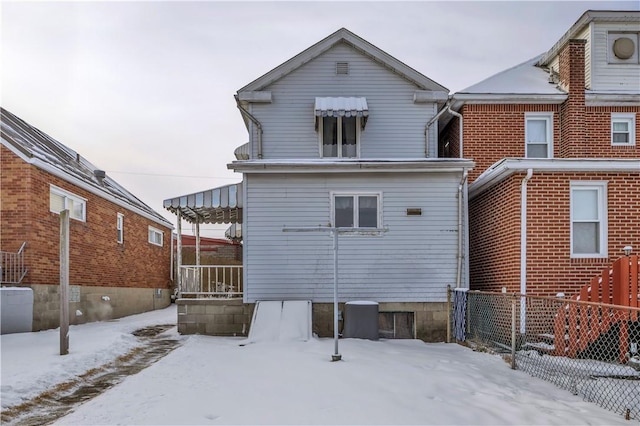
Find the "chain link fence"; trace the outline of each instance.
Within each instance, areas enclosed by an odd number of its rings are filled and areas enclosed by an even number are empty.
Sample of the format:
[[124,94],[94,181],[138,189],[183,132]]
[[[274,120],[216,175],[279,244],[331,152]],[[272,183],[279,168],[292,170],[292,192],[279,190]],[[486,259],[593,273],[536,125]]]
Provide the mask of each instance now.
[[629,419],[640,420],[640,309],[600,303],[582,302],[570,299],[461,290],[451,291],[451,336],[458,342],[475,348],[501,354],[512,367],[525,371],[536,377],[543,379]]

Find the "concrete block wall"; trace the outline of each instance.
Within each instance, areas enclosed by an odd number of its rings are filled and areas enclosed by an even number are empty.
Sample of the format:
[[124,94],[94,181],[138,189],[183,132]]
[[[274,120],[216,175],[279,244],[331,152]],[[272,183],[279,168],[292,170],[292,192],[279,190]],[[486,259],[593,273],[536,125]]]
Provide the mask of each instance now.
[[178,306],[178,333],[187,335],[196,334],[224,336],[248,336],[249,329],[253,314],[254,304],[244,304],[241,299],[179,299],[175,302]]
[[[170,298],[171,290],[167,289],[135,288],[105,287],[97,286],[70,286],[69,321],[71,325],[114,319],[167,307],[171,302]],[[29,286],[33,291],[33,331],[37,331],[59,327],[60,323],[59,312],[60,304],[59,285],[33,285]]]

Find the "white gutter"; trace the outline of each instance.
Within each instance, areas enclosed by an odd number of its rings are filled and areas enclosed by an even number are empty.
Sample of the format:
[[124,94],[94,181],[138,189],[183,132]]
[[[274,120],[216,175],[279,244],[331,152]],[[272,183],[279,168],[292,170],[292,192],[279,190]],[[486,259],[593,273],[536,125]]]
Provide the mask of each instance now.
[[263,131],[261,123],[247,110],[241,105],[238,95],[236,94],[234,97],[236,101],[237,107],[240,111],[242,115],[243,115],[253,122],[257,126],[258,130],[257,139],[257,143],[258,159],[262,159],[262,135]]
[[[525,296],[527,287],[527,277],[526,273],[527,263],[527,184],[533,174],[533,169],[530,168],[522,181],[521,188],[521,227],[520,231],[521,237],[520,258],[520,293]],[[520,331],[523,335],[525,332],[526,310],[526,304],[524,300],[522,300],[520,306]]]
[[456,288],[460,288],[461,286],[462,267],[463,257],[463,206],[464,208],[463,199],[463,188],[468,176],[468,170],[464,168],[463,174],[458,187],[458,254],[457,265]]

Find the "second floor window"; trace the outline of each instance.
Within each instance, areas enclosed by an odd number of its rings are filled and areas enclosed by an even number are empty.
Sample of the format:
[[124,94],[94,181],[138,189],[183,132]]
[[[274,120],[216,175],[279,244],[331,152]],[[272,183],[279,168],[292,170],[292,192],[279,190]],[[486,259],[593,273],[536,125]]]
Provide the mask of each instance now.
[[160,230],[156,228],[149,226],[148,229],[148,242],[154,245],[161,246],[163,245],[163,232]]
[[617,146],[630,146],[635,145],[635,114],[631,113],[611,113],[611,144]]
[[321,117],[322,124],[320,134],[322,146],[322,157],[354,158],[358,156],[359,124],[360,119],[357,117]]
[[525,116],[525,130],[526,150],[525,154],[526,158],[552,158],[553,154],[552,139],[552,113],[527,113]]

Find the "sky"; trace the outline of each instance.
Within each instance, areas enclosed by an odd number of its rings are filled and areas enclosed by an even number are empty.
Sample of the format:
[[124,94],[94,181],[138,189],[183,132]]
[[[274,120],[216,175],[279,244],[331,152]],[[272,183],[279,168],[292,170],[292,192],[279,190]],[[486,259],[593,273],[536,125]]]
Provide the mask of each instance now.
[[[54,424],[59,425],[98,425],[314,424],[559,425],[631,425],[625,418],[519,370],[512,370],[502,357],[455,344],[425,343],[419,340],[388,340],[340,339],[341,362],[330,362],[334,339],[267,341],[240,346],[247,339],[198,335],[180,336],[174,327],[158,337],[180,340],[181,345],[159,361],[81,405]],[[69,332],[69,355],[59,356],[59,330],[1,335],[1,398],[3,410],[30,399],[55,386],[75,379],[84,372],[103,366],[143,345],[130,332],[153,324],[176,324],[176,304],[167,308],[110,321],[71,326]],[[10,426],[19,421],[5,423]]]
[[[0,98],[2,106],[82,155],[175,224],[175,216],[162,208],[162,200],[241,181],[242,177],[225,167],[234,159],[233,150],[248,141],[248,134],[233,97],[237,90],[339,29],[346,28],[449,89],[451,94],[548,50],[587,9],[639,10],[639,2],[597,1],[509,2],[462,1],[313,2],[270,1],[252,2],[186,1],[102,2],[98,1],[30,2],[3,0],[0,4]],[[202,236],[222,237],[227,225],[202,225]],[[183,232],[192,233],[191,225],[184,224]]]

